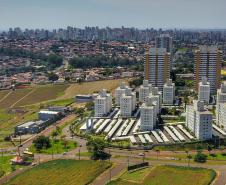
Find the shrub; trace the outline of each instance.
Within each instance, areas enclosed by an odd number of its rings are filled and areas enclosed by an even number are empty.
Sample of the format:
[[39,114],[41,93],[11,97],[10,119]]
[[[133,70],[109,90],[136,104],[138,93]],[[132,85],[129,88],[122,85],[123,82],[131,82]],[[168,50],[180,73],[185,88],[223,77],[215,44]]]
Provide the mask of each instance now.
[[206,162],[207,158],[207,156],[206,155],[201,153],[202,152],[199,152],[195,155],[194,160],[195,162],[204,163]]

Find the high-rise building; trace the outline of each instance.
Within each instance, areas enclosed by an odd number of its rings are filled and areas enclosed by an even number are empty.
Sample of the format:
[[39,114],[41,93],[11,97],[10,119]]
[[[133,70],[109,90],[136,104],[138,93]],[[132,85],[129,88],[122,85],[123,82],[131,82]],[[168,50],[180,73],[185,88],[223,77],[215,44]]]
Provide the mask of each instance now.
[[193,105],[187,105],[186,108],[186,126],[195,134],[196,138],[200,140],[204,140],[211,139],[212,137],[212,113],[211,113],[204,108],[205,103],[202,101],[193,100]]
[[121,115],[123,118],[127,118],[132,116],[132,112],[135,110],[136,106],[136,95],[134,91],[133,93],[131,88],[127,88],[125,92],[125,93],[122,94],[120,98],[120,111]]
[[149,97],[146,97],[145,103],[143,103],[140,109],[141,109],[140,113],[141,123],[140,127],[141,131],[152,130],[155,128],[156,124],[157,113],[157,109],[156,105],[157,103],[151,96],[147,96]]
[[200,83],[199,81],[198,94],[198,100],[200,101],[204,101],[206,105],[207,103],[208,105],[210,98],[210,84],[211,83],[207,82],[207,78],[206,77],[202,77],[202,81]]
[[95,99],[94,101],[95,111],[95,116],[98,117],[106,116],[110,111],[112,107],[112,98],[111,94],[108,94],[104,88]]
[[202,77],[207,77],[207,80],[210,84],[210,93],[212,94],[216,94],[216,90],[220,87],[221,75],[221,74],[222,52],[215,46],[207,47],[209,46],[200,46],[200,48],[199,49],[195,51],[195,76],[195,88],[197,92],[198,90],[199,83],[202,79]]
[[139,91],[139,102],[145,103],[143,102],[145,102],[145,98],[148,96],[151,91],[152,87],[152,85],[148,83],[148,80],[143,80],[143,85],[140,86]]
[[173,104],[175,97],[175,84],[171,82],[173,81],[170,79],[164,84],[163,89],[163,102],[164,104],[173,105]]
[[225,130],[226,128],[226,82],[225,82],[221,84],[221,88],[217,90],[217,94],[216,107],[216,123],[219,125],[223,125]]
[[121,82],[120,86],[115,90],[115,102],[117,106],[120,106],[120,99],[123,93],[124,95],[125,93],[127,88],[128,89],[129,88],[126,84],[125,82]]
[[170,67],[172,70],[172,61],[173,45],[173,41],[172,37],[168,34],[160,34],[160,36],[157,36],[155,39],[155,47],[158,48],[166,48],[166,51],[171,54],[170,59]]
[[153,87],[158,87],[158,89],[162,92],[164,83],[170,78],[170,52],[169,54],[166,50],[166,48],[150,48],[146,54],[146,60],[144,69],[145,71],[145,80],[149,80],[147,81],[152,84]]

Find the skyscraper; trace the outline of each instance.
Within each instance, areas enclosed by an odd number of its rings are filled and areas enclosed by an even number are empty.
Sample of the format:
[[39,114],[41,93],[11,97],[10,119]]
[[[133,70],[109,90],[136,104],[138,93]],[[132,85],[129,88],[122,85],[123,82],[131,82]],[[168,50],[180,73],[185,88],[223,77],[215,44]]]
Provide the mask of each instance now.
[[195,68],[194,66],[195,74],[195,90],[198,91],[199,82],[202,80],[202,77],[207,77],[207,80],[210,84],[210,93],[212,94],[216,94],[217,89],[220,87],[221,75],[221,74],[222,52],[215,46],[207,47],[209,46],[202,46],[197,50],[195,52]]
[[166,48],[166,50],[169,54],[170,52],[171,57],[170,55],[170,69],[172,69],[172,61],[173,63],[172,59],[173,45],[173,41],[172,37],[168,34],[160,34],[160,36],[157,36],[155,39],[155,47],[158,48]]
[[167,52],[166,48],[150,48],[146,53],[146,60],[144,69],[145,71],[145,80],[149,80],[147,81],[152,84],[153,87],[158,87],[158,89],[162,92],[164,83],[170,78],[170,53]]

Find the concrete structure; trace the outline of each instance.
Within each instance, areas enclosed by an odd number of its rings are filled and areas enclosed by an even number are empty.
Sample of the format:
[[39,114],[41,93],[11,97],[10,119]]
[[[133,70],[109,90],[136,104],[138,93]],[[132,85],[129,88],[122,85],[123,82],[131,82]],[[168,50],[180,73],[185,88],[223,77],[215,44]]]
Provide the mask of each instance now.
[[129,88],[126,84],[125,82],[121,82],[120,86],[115,90],[115,102],[117,106],[120,106],[120,99],[123,93],[124,95],[125,93],[127,88],[128,89]]
[[212,137],[212,113],[211,113],[204,108],[204,102],[202,101],[193,100],[193,105],[188,105],[186,108],[186,126],[194,133],[197,138],[197,139],[204,140],[211,139]]
[[148,96],[151,91],[152,87],[152,85],[148,83],[148,80],[143,80],[143,85],[140,86],[139,91],[139,102],[145,103],[143,102],[145,102],[145,98]]
[[226,130],[226,82],[225,82],[221,84],[221,88],[217,90],[217,94],[216,111],[216,123],[219,125],[223,125],[225,130]]
[[120,111],[121,115],[123,118],[127,118],[132,116],[132,112],[135,110],[136,106],[136,95],[134,91],[133,93],[131,88],[127,88],[120,98]]
[[163,86],[166,81],[170,78],[170,53],[167,52],[165,48],[150,48],[146,53],[146,60],[144,69],[145,75],[145,80],[147,80],[153,85],[151,86],[157,87],[161,91],[163,90]]
[[38,120],[40,121],[32,121],[24,123],[15,127],[15,134],[21,135],[26,134],[34,134],[38,133],[46,127],[44,126],[46,126],[44,121]]
[[162,101],[162,94],[159,90],[158,92],[158,87],[154,87],[149,95],[152,99],[154,103],[155,100],[156,104],[156,109],[158,115],[161,111]]
[[145,98],[147,99],[146,100],[145,103],[143,103],[140,109],[141,109],[140,116],[141,121],[140,128],[141,131],[153,130],[156,126],[157,112],[157,103],[153,97],[149,96]]
[[46,120],[51,120],[56,118],[61,114],[59,112],[46,110],[41,110],[38,114],[38,115],[39,120],[48,121]]
[[206,77],[202,77],[202,81],[200,83],[199,81],[198,94],[198,100],[200,101],[204,101],[206,105],[207,103],[208,105],[210,98],[210,84],[211,83],[207,82],[207,78]]
[[170,61],[170,69],[172,69],[172,55],[173,45],[173,41],[172,37],[168,34],[160,34],[160,36],[157,36],[155,39],[155,47],[158,48],[166,48],[166,51],[171,54]]
[[111,110],[112,108],[112,98],[111,94],[107,94],[106,90],[104,88],[95,99],[94,101],[95,107],[95,116],[98,117],[106,116]]
[[164,84],[163,89],[163,104],[173,105],[175,97],[175,84],[171,82],[173,81],[170,79]]
[[207,77],[207,80],[210,84],[210,93],[212,94],[216,94],[217,89],[220,88],[221,74],[222,53],[222,51],[218,50],[219,49],[215,46],[207,47],[209,46],[202,46],[197,50],[195,52],[195,65],[194,69],[195,77],[195,88],[197,92],[198,90],[199,83],[202,79],[202,77]]
[[93,94],[95,95],[76,95],[75,100],[76,102],[81,103],[87,102],[91,102],[95,99],[97,95]]

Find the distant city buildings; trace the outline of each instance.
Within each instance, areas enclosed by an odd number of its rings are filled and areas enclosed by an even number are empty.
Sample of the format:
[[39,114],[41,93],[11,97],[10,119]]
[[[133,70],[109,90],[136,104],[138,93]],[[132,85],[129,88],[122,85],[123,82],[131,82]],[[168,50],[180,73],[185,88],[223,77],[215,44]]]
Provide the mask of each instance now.
[[210,93],[212,94],[216,94],[217,89],[220,87],[221,75],[221,74],[222,52],[215,46],[210,46],[212,47],[206,46],[200,46],[200,48],[199,49],[195,51],[195,88],[197,92],[198,90],[199,83],[202,79],[202,77],[207,77],[207,80],[210,84]]
[[200,83],[199,81],[198,94],[198,100],[200,101],[204,101],[206,105],[207,103],[208,105],[210,98],[210,84],[211,83],[207,82],[207,78],[206,77],[202,77],[202,81]]
[[175,97],[175,84],[171,82],[173,81],[170,79],[164,84],[163,89],[163,104],[173,105]]
[[165,48],[153,48],[151,47],[146,53],[146,58],[144,70],[145,76],[145,80],[149,80],[147,81],[152,84],[153,87],[158,87],[159,91],[162,91],[164,83],[170,78],[170,53],[167,52]]
[[95,99],[94,102],[95,110],[94,108],[95,112],[95,116],[98,117],[106,116],[111,110],[112,106],[112,98],[111,94],[108,94],[104,88]]
[[186,125],[195,135],[197,139],[202,140],[207,140],[212,138],[212,113],[211,113],[204,108],[204,104],[205,105],[203,101],[199,101],[195,100],[193,101],[193,105],[187,105],[186,108]]

